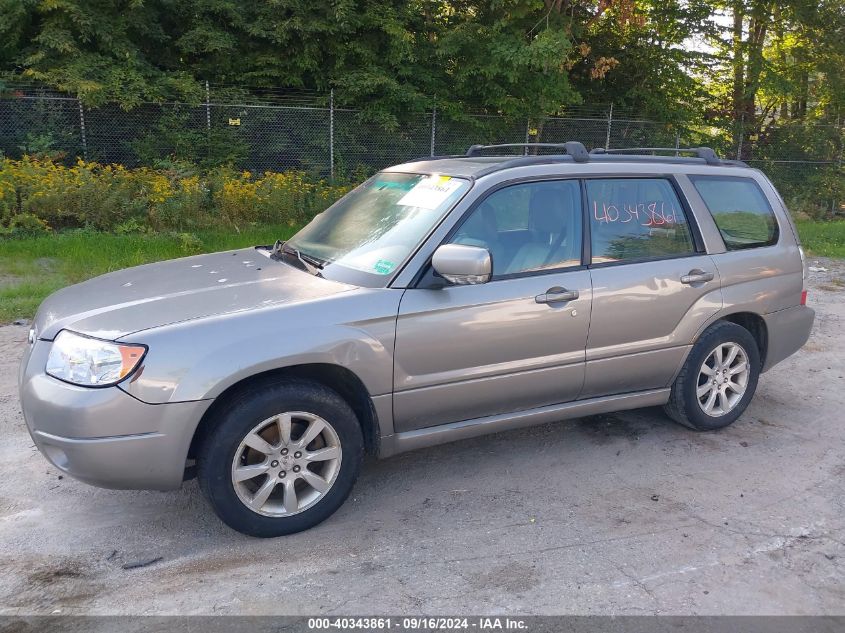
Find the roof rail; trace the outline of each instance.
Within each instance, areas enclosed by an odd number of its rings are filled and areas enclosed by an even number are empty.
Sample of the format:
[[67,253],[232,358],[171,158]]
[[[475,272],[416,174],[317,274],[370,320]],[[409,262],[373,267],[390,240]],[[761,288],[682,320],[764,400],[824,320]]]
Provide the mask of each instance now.
[[[711,166],[719,166],[750,167],[744,161],[729,159],[720,159],[710,147],[679,148],[673,147],[642,147],[611,149],[596,148],[588,152],[582,143],[575,141],[569,141],[564,143],[515,143],[484,145],[480,144],[469,147],[465,154],[444,156],[428,156],[419,158],[408,162],[419,162],[480,157],[483,150],[505,148],[554,148],[563,149],[564,153],[503,156],[493,154],[490,158],[507,158],[475,173],[473,177],[479,177],[509,168],[543,164],[572,162],[579,163],[588,163],[592,160],[604,162],[613,160],[614,155],[619,156],[618,162],[639,162],[694,163],[700,160]],[[660,155],[656,152],[675,154],[673,156]],[[680,156],[680,154],[692,154],[692,156]],[[649,151],[653,155],[642,155]]]
[[693,154],[697,157],[703,159],[708,165],[720,165],[724,162],[718,157],[713,149],[708,147],[681,148],[673,147],[635,147],[631,148],[608,149],[600,148],[594,148],[589,154],[635,154],[639,152],[673,152],[677,157],[679,153],[689,154]]
[[560,148],[564,149],[566,155],[571,156],[574,161],[581,163],[589,161],[589,155],[585,147],[582,143],[575,141],[569,141],[564,143],[516,143],[485,145],[472,145],[467,151],[465,156],[470,157],[478,156],[482,150],[521,147],[526,149],[531,148]]
[[503,170],[518,167],[570,162],[569,163],[575,162],[571,155],[540,155],[538,156],[520,156],[501,162],[493,164],[475,173],[474,177],[479,178]]

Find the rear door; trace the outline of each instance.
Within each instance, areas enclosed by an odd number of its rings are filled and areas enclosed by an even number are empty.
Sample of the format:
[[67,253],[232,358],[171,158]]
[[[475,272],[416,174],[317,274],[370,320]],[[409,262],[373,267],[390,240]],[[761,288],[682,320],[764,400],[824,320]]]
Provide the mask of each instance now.
[[394,384],[394,428],[399,432],[575,400],[579,395],[584,379],[584,352],[590,320],[591,293],[590,274],[582,262],[582,210],[580,185],[576,179],[515,184],[495,191],[473,209],[448,242],[483,246],[493,254],[493,278],[483,285],[449,286],[439,289],[408,288],[401,301],[396,329]]
[[751,177],[730,176],[690,175],[690,180],[711,214],[724,243],[722,252],[714,251],[713,258],[722,276],[722,292],[727,304],[762,314],[788,308],[799,304],[804,286],[803,265],[798,246],[788,225],[788,217],[782,217],[780,224],[774,210],[778,205],[776,199],[770,202],[757,182]]
[[585,181],[589,217],[593,308],[586,352],[585,384],[581,398],[667,387],[678,369],[697,331],[722,305],[718,270],[710,256],[705,253],[693,219],[682,204],[673,182],[668,177],[648,178],[593,178]]

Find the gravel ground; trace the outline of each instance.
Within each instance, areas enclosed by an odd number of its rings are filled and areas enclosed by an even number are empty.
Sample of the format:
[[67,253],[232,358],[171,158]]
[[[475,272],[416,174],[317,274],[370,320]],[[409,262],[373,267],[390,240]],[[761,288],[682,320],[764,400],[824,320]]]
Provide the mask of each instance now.
[[[0,614],[402,614],[490,613],[495,614],[844,614],[845,600],[845,263],[824,260],[810,263],[828,270],[810,273],[811,303],[817,310],[816,328],[804,349],[762,377],[756,398],[742,420],[718,433],[696,434],[671,423],[656,409],[551,424],[367,463],[350,500],[331,520],[307,532],[274,540],[256,540],[231,532],[214,517],[192,481],[175,493],[105,491],[63,477],[37,453],[26,431],[17,401],[16,374],[27,327],[0,326]],[[123,566],[151,561],[149,565],[126,570]]]

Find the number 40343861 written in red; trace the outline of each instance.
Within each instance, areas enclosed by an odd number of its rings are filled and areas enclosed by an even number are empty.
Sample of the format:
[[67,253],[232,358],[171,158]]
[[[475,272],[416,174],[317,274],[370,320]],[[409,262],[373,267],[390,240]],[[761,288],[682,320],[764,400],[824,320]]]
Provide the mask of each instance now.
[[677,220],[675,207],[670,203],[668,210],[665,201],[657,201],[632,204],[623,204],[601,203],[593,201],[593,218],[600,223],[612,223],[619,222],[623,223],[636,222],[648,227],[653,227],[674,224]]

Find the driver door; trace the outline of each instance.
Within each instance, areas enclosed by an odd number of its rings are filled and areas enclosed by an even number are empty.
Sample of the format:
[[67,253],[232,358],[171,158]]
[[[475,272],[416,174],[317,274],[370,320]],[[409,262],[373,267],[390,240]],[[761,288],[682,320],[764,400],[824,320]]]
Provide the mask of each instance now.
[[400,432],[575,400],[583,387],[585,368],[585,349],[591,313],[592,291],[589,271],[582,264],[582,219],[580,185],[575,179],[515,184],[495,191],[474,208],[448,242],[484,246],[492,253],[493,274],[489,283],[429,289],[408,289],[401,300],[397,323],[394,374],[394,429]]

